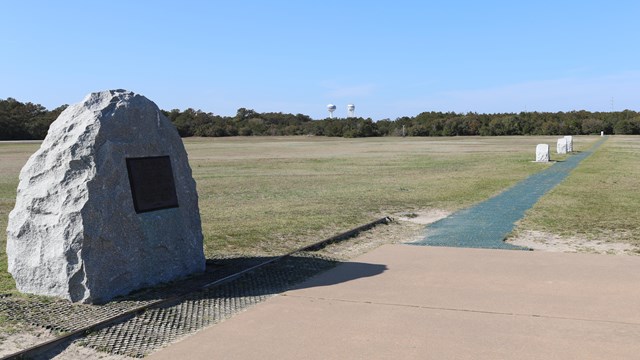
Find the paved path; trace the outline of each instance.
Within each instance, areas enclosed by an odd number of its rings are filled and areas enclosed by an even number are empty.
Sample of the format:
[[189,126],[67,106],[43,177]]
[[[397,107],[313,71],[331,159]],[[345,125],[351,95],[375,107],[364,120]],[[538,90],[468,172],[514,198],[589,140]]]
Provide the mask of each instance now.
[[503,241],[513,229],[515,222],[521,219],[526,211],[536,203],[538,199],[565,179],[571,171],[584,159],[593,153],[607,138],[603,138],[594,144],[589,150],[568,156],[564,161],[555,163],[547,169],[531,176],[496,196],[471,207],[455,213],[448,217],[433,223],[427,227],[425,239],[411,244],[418,245],[465,247],[474,248],[515,249],[527,250],[525,248],[514,246]]
[[480,248],[513,248],[502,241],[513,225],[542,195],[561,182],[575,166],[602,143],[604,138],[587,151],[570,157],[531,177],[493,198],[431,225],[427,238],[418,245],[442,245],[435,247],[387,245],[312,278],[291,290],[151,355],[149,359],[257,359],[611,359],[637,358],[640,350],[640,257],[493,250]]
[[185,339],[151,355],[149,359],[510,359],[638,359],[640,349],[640,257],[574,254],[397,245],[386,245],[313,278],[298,287]]

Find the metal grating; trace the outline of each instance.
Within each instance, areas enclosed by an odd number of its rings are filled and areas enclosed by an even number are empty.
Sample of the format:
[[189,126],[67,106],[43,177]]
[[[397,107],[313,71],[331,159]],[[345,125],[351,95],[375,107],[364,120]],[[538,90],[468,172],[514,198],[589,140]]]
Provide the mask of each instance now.
[[65,333],[84,328],[97,322],[161,299],[174,297],[178,293],[189,293],[171,305],[150,309],[124,322],[96,331],[77,341],[77,345],[86,346],[104,352],[135,357],[141,357],[179,338],[224,320],[274,295],[282,292],[320,272],[334,267],[339,261],[307,252],[299,252],[244,274],[230,281],[198,291],[189,290],[238,272],[239,268],[264,261],[264,259],[224,259],[216,262],[217,268],[207,274],[163,288],[154,289],[135,295],[128,299],[101,305],[72,304],[63,300],[44,301],[40,298],[25,298],[8,296],[0,299],[0,316],[4,315],[9,319],[42,327],[61,333]]
[[107,352],[135,357],[141,357],[177,339],[210,325],[216,324],[249,307],[261,302],[274,295],[285,291],[294,285],[322,271],[329,269],[338,263],[334,260],[298,254],[247,273],[230,282],[190,294],[176,305],[149,310],[128,321],[91,334],[80,341],[81,345]]

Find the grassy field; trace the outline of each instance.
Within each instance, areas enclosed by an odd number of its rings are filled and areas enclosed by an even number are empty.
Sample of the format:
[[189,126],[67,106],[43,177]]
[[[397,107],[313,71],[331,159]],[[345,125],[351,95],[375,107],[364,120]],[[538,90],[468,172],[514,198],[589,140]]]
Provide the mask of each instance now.
[[[554,149],[556,137],[380,138],[354,139],[307,137],[189,138],[185,142],[198,188],[206,255],[212,257],[235,255],[263,255],[278,254],[327,237],[386,215],[422,209],[460,209],[487,198],[531,174],[549,166],[533,162],[536,143],[548,143]],[[8,214],[14,204],[19,171],[38,144],[0,143],[0,228],[5,230]],[[633,144],[633,137],[626,140],[611,139],[596,155],[614,158],[613,164],[632,162],[640,150]],[[597,166],[596,160],[596,168],[591,170],[596,181],[625,182],[628,169]],[[5,236],[4,230],[0,236],[0,292],[13,290],[13,282],[6,271]],[[575,147],[578,151],[586,148],[600,137],[575,137]],[[535,210],[522,226],[550,226],[550,220],[537,220]],[[554,206],[559,202],[551,197],[550,208],[540,210],[554,219],[559,211]],[[635,224],[610,224],[630,231]],[[584,223],[589,224],[590,211],[583,208]],[[580,196],[592,197],[588,192]]]
[[534,207],[527,212],[526,216],[518,225],[516,232],[520,230],[537,230],[565,236],[578,236],[606,241],[629,243],[640,247],[640,190],[638,186],[640,177],[640,138],[636,136],[612,136],[601,146],[599,150],[580,164],[565,181],[545,195]]
[[546,165],[531,163],[536,143],[555,139],[523,138],[447,138],[433,139],[415,138],[350,139],[302,138],[219,139],[188,139],[187,145],[201,200],[200,206],[208,256],[232,253],[279,253],[345,230],[387,214],[426,208],[454,210],[487,198]]

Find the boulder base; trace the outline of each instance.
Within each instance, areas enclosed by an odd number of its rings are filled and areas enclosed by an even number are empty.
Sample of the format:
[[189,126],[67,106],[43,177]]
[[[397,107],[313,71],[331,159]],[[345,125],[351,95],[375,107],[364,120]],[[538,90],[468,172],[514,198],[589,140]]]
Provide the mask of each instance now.
[[[15,207],[10,213],[7,231],[8,268],[15,280],[18,290],[28,293],[61,297],[76,302],[94,303],[103,302],[136,289],[179,278],[205,269],[205,262],[196,188],[183,144],[175,128],[154,103],[144,97],[125,90],[114,90],[89,94],[82,102],[67,108],[52,125],[39,150],[31,156],[21,172]],[[152,167],[137,185],[144,197],[144,204],[151,205],[151,210],[136,211],[128,165],[130,159],[164,158],[161,172],[154,172]],[[175,200],[168,206],[154,206],[170,203],[164,200],[173,185]],[[162,176],[157,185],[154,176]]]

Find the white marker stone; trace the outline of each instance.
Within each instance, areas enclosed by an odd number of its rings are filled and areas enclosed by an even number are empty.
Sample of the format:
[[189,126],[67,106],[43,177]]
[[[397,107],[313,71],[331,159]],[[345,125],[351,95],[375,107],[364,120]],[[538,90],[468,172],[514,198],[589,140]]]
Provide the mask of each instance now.
[[536,147],[536,162],[546,162],[550,161],[549,146],[548,144],[538,144]]
[[567,152],[567,139],[565,138],[559,138],[557,141],[557,154],[566,154]]
[[51,126],[39,150],[31,156],[21,171],[15,207],[9,216],[7,235],[8,270],[14,277],[18,291],[35,294],[61,297],[76,302],[94,303],[107,301],[115,296],[129,293],[133,290],[176,279],[205,269],[203,241],[196,189],[185,149],[176,129],[153,102],[142,96],[122,89],[89,94],[79,103],[68,107]]
[[566,140],[567,153],[568,151],[569,153],[573,152],[573,136],[564,136],[564,137]]

